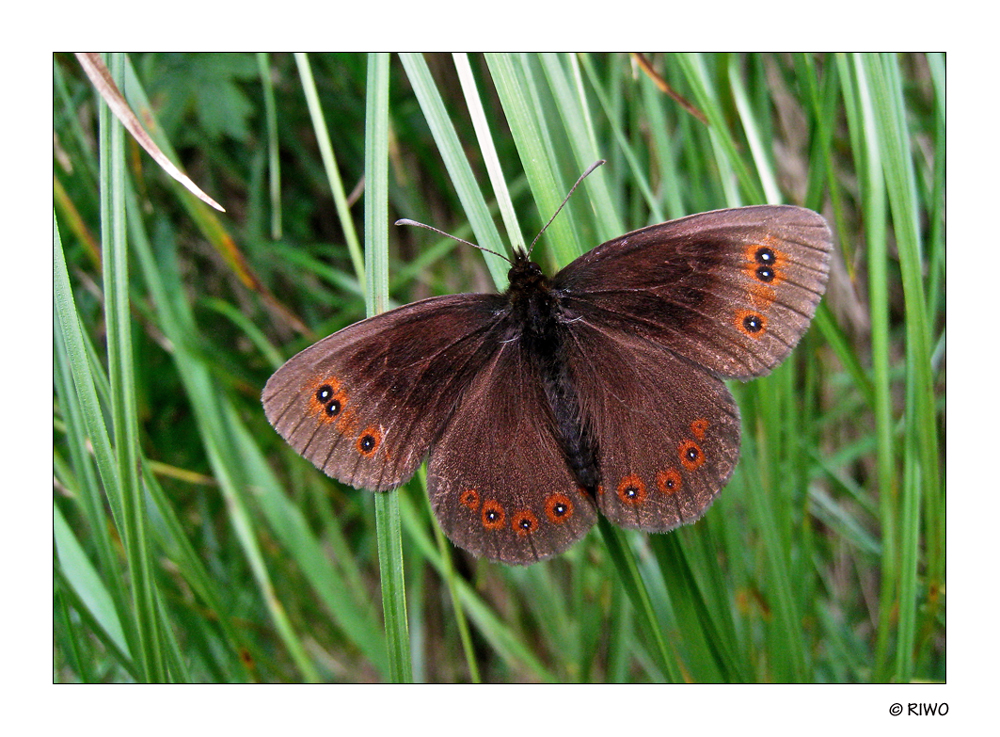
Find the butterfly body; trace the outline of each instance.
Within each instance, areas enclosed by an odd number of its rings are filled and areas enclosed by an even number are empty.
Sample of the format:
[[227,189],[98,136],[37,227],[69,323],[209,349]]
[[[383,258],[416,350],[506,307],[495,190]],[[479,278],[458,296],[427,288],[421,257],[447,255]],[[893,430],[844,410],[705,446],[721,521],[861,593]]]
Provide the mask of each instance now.
[[585,534],[601,512],[618,526],[662,532],[699,518],[731,476],[739,455],[739,411],[722,379],[761,376],[786,357],[807,327],[825,287],[831,238],[824,219],[809,210],[784,206],[763,206],[705,213],[635,231],[596,247],[550,278],[522,252],[515,253],[504,294],[468,294],[426,299],[349,326],[296,355],[271,377],[262,395],[266,414],[279,433],[316,466],[347,484],[379,490],[399,486],[428,457],[428,491],[437,519],[453,542],[475,554],[520,565],[556,555]]
[[508,331],[521,343],[524,360],[536,363],[548,407],[551,412],[555,432],[565,459],[580,487],[592,496],[600,483],[593,444],[582,416],[577,393],[567,369],[566,351],[570,338],[568,325],[575,318],[564,309],[565,291],[553,287],[552,280],[545,276],[538,264],[530,261],[524,251],[515,251],[512,267],[508,274],[510,284],[506,293],[510,312],[505,316]]

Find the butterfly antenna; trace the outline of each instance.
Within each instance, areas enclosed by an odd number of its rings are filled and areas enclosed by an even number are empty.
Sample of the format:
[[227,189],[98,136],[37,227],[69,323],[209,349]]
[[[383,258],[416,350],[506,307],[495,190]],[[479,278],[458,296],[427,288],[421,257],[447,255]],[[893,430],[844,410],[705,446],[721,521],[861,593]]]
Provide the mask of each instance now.
[[550,219],[540,231],[531,244],[528,250],[529,257],[535,244],[566,204],[575,190],[583,180],[597,168],[606,163],[606,160],[598,160],[589,167],[578,179],[564,199],[562,203]]
[[509,263],[512,263],[509,257],[501,253],[496,252],[491,249],[477,245],[466,240],[450,234],[436,228],[407,218],[396,220],[394,224],[398,226],[405,225],[417,226],[434,232],[462,243],[470,246],[479,250],[493,254],[502,258]]

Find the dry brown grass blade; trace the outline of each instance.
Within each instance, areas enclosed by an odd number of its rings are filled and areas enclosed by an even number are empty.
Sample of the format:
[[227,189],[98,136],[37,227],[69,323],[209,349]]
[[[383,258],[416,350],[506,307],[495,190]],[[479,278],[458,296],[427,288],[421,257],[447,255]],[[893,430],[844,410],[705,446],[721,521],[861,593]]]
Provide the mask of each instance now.
[[631,55],[634,60],[647,76],[649,76],[659,89],[680,104],[684,109],[695,117],[705,125],[709,124],[707,118],[696,106],[674,90],[671,86],[659,73],[654,70],[650,61],[642,53],[632,53]]
[[99,54],[95,53],[77,53],[76,56],[87,75],[113,113],[135,139],[164,170],[193,194],[203,201],[221,212],[225,212],[224,208],[206,194],[188,177],[169,160],[144,129],[112,79],[110,73]]

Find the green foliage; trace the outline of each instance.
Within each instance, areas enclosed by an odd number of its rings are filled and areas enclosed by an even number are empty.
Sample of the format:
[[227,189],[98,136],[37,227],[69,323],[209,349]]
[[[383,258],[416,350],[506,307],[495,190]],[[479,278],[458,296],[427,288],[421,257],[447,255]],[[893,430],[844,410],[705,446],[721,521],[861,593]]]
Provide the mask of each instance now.
[[151,55],[146,56],[142,65],[143,77],[149,80],[148,94],[157,104],[157,121],[174,147],[215,145],[223,143],[227,137],[239,145],[245,145],[260,133],[253,127],[260,122],[254,119],[259,113],[251,93],[259,83],[259,70],[253,57],[245,54],[217,53]]
[[[72,56],[55,57],[54,672],[58,681],[518,681],[877,682],[945,679],[944,392],[944,58],[937,55],[663,55],[649,58],[656,73],[700,112],[706,123],[665,93],[627,55],[147,55],[112,58],[108,64],[151,136],[227,213],[212,212],[171,181],[109,121]],[[810,332],[787,362],[767,378],[733,386],[745,423],[742,456],[734,478],[701,522],[666,535],[640,535],[601,525],[564,555],[526,569],[472,559],[443,538],[428,507],[421,475],[376,503],[372,494],[340,486],[293,453],[265,422],[259,396],[266,378],[287,356],[366,314],[433,294],[486,290],[504,282],[505,262],[421,230],[390,227],[397,217],[411,217],[498,251],[533,238],[581,171],[605,157],[542,239],[536,254],[552,269],[621,232],[685,214],[735,205],[785,201],[820,210],[835,228],[837,251],[830,286]]]

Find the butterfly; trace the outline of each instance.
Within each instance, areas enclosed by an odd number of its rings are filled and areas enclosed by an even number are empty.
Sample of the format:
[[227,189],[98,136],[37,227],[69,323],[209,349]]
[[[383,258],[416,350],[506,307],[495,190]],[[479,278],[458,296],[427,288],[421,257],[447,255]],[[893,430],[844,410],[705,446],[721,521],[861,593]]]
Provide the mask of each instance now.
[[470,553],[511,564],[527,564],[559,554],[585,535],[601,514],[620,527],[660,533],[700,518],[731,477],[740,452],[740,413],[723,379],[748,379],[768,373],[787,357],[808,327],[827,283],[832,237],[825,219],[801,207],[768,205],[707,212],[640,229],[599,245],[548,278],[522,249],[510,259],[509,286],[503,294],[461,294],[423,299],[348,326],[295,355],[268,379],[262,398],[266,417],[289,445],[327,474],[358,489],[389,490],[407,481],[427,457],[427,489],[435,516],[450,540]]

